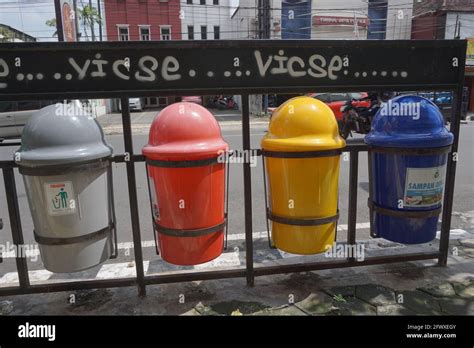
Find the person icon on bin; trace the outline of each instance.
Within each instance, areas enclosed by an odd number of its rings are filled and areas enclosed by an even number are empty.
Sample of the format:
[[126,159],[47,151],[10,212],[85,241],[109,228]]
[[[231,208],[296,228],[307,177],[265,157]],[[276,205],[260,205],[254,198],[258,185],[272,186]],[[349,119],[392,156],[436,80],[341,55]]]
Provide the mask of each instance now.
[[63,208],[67,208],[67,201],[68,195],[64,188],[61,188],[59,193],[56,196],[58,197],[59,196],[61,200],[61,207]]

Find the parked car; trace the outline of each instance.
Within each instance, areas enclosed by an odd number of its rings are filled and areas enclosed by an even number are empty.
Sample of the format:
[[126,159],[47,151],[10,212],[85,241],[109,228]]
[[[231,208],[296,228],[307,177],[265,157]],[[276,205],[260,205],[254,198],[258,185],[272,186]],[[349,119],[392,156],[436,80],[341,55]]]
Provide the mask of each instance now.
[[141,111],[143,110],[143,106],[144,104],[142,98],[129,98],[129,109],[132,111]]
[[[58,103],[62,103],[65,101],[57,101],[0,101],[0,142],[6,139],[16,139],[21,138],[22,132],[25,125],[28,120],[33,114],[33,113],[46,106]],[[84,101],[75,100],[66,102],[73,102],[80,106],[84,103],[88,103],[88,101]]]

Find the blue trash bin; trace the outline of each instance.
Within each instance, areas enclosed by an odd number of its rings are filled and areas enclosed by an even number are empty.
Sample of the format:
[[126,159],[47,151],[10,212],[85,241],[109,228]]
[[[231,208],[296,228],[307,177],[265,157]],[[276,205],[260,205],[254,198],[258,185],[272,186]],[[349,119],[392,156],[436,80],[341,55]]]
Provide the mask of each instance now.
[[427,99],[417,96],[406,96],[395,97],[383,105],[374,118],[371,131],[364,140],[369,146],[369,175],[370,195],[368,204],[371,211],[371,224],[373,236],[404,244],[417,244],[432,241],[436,236],[438,218],[441,211],[446,169],[447,156],[453,142],[453,136],[445,127],[443,117],[437,106]]

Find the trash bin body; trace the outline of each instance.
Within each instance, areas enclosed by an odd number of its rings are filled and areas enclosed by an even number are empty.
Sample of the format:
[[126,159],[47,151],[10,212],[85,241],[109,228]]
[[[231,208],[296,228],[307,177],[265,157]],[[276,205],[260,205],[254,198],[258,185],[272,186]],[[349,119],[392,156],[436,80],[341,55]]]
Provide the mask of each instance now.
[[204,263],[216,258],[222,253],[224,239],[225,213],[224,209],[225,197],[225,155],[229,148],[222,138],[220,128],[215,118],[208,110],[194,103],[183,102],[173,104],[162,110],[152,123],[149,136],[149,143],[142,149],[146,159],[153,219],[160,254],[163,260],[176,265],[194,265]]
[[109,173],[112,150],[105,141],[101,128],[95,120],[84,115],[73,116],[59,112],[60,108],[56,105],[51,105],[36,112],[27,123],[23,131],[21,147],[14,156],[23,177],[34,226],[34,233],[45,268],[53,272],[76,272],[93,267],[110,258],[113,246],[112,235],[111,191]]
[[[268,187],[269,212],[268,216],[271,221],[271,235],[274,246],[286,252],[298,254],[313,254],[323,252],[332,247],[335,239],[338,205],[338,184],[340,152],[345,143],[338,133],[338,127],[332,111],[321,101],[307,97],[298,97],[289,100],[274,111],[267,133],[262,140],[261,144],[265,162]],[[322,219],[333,217],[332,221],[325,223],[312,225],[308,220]]]
[[[370,147],[370,161],[372,200],[374,215],[373,228],[375,235],[392,241],[407,244],[425,243],[434,239],[436,235],[438,218],[441,209],[446,169],[447,155],[453,140],[452,134],[445,128],[442,115],[436,105],[424,98],[416,96],[402,96],[393,99],[382,108],[374,118],[372,129],[364,140]],[[407,110],[402,116],[400,110]]]

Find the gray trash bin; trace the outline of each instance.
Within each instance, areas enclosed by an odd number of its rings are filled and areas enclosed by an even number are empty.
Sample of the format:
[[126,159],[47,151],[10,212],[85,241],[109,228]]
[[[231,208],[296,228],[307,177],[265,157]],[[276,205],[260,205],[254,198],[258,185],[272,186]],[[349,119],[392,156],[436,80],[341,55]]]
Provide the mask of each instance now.
[[15,154],[15,160],[24,179],[25,187],[34,225],[34,233],[45,268],[58,273],[81,271],[100,264],[115,254],[116,240],[111,171],[111,161],[112,149],[106,142],[100,125],[80,108],[75,107],[71,116],[70,104],[56,104],[41,109],[32,116],[23,130],[21,147]]

